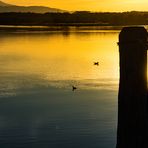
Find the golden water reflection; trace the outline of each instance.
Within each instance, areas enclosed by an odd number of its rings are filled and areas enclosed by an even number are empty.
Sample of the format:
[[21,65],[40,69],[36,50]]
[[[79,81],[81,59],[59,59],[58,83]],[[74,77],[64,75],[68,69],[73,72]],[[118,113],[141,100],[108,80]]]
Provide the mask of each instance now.
[[[32,75],[36,75],[47,81],[56,80],[91,80],[92,82],[96,80],[108,80],[104,83],[118,83],[119,73],[119,67],[118,48],[117,44],[118,38],[118,31],[107,32],[109,31],[94,32],[88,31],[90,32],[69,32],[64,34],[59,32],[45,33],[6,33],[0,35],[0,64],[1,74],[7,74],[11,73],[11,75],[15,74]],[[92,65],[95,61],[99,61],[99,66]]]

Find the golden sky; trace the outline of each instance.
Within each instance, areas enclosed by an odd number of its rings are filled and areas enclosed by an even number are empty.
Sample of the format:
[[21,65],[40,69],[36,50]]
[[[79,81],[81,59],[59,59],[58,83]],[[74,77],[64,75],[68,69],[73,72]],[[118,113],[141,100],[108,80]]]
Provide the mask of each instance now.
[[17,5],[24,5],[26,6],[31,5],[35,5],[48,6],[54,8],[58,8],[66,10],[73,10],[71,11],[79,10],[96,11],[131,11],[135,10],[140,11],[148,11],[148,0],[112,0],[3,0],[1,1]]

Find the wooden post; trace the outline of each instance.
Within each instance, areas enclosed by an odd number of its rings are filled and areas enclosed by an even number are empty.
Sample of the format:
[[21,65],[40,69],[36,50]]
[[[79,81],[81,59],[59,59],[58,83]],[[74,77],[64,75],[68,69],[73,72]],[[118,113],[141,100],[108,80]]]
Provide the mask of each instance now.
[[124,27],[120,33],[119,37],[119,41],[120,63],[120,79],[118,99],[118,118],[117,141],[117,148],[148,148],[148,131],[147,116],[148,118],[147,111],[147,32],[145,28],[143,27]]

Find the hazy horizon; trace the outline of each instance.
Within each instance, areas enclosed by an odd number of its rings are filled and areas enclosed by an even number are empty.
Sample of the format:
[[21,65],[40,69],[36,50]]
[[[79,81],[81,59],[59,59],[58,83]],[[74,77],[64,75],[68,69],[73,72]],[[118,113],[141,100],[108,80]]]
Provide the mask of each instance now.
[[147,11],[148,9],[148,1],[144,0],[128,0],[124,1],[110,0],[106,0],[99,2],[96,0],[65,0],[67,1],[53,0],[50,1],[46,0],[41,1],[25,0],[20,0],[22,1],[16,0],[2,0],[2,2],[3,2],[15,5],[22,6],[43,6],[55,8],[71,11],[88,11],[105,12],[116,12],[133,11]]

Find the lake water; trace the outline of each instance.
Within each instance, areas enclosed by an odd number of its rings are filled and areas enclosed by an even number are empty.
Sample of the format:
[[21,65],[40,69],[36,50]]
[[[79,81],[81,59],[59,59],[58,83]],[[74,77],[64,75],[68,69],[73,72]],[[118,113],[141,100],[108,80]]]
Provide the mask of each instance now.
[[[119,30],[96,30],[86,29],[82,30],[72,29],[67,29],[69,30],[57,31],[4,31],[0,33],[0,147],[3,148],[115,148],[116,142],[117,110],[118,81],[119,77],[119,67],[118,48],[117,44],[118,40]],[[76,90],[72,92],[72,86],[77,86]],[[99,66],[93,64],[98,61],[99,62]]]

